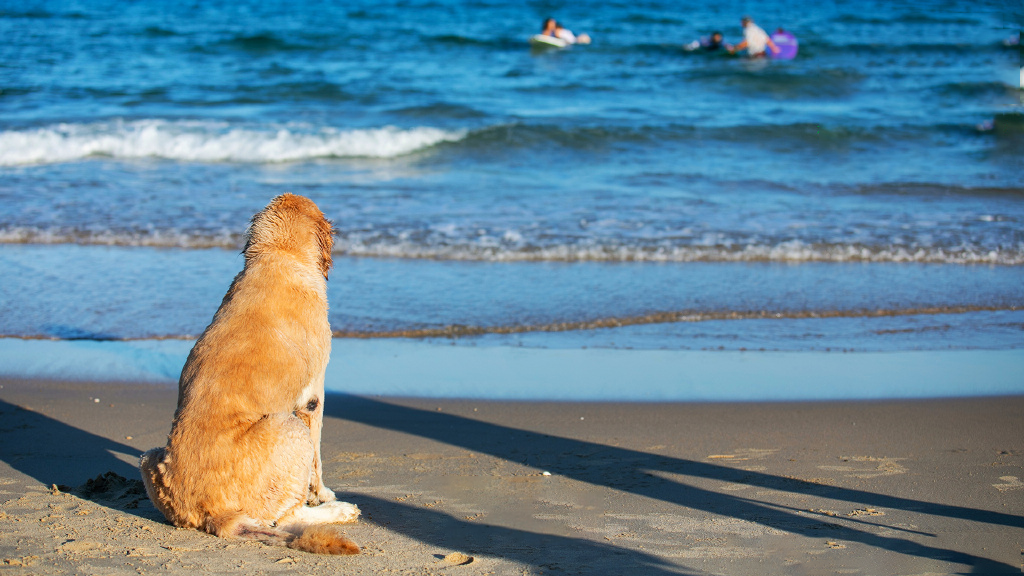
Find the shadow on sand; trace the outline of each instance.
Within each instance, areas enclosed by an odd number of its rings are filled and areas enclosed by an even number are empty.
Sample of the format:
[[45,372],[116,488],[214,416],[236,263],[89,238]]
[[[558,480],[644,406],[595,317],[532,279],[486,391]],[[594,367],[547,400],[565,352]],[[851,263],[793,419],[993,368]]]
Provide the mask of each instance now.
[[[1004,527],[1024,528],[1023,517],[1000,513],[902,498],[777,476],[522,430],[441,412],[422,410],[361,397],[338,395],[335,401],[325,401],[328,416],[426,438],[541,469],[575,480],[693,509],[742,520],[790,533],[821,538],[822,519],[798,514],[797,510],[762,501],[717,492],[684,483],[679,477],[705,478],[854,503],[858,505],[894,509]],[[828,537],[922,558],[970,566],[970,574],[1020,574],[1019,567],[952,550],[929,546],[905,538],[875,534],[859,528],[831,524]],[[464,549],[467,543],[454,541],[450,529],[458,520],[433,512],[404,510],[393,502],[377,501],[364,506],[382,517],[400,516],[403,522],[389,522],[387,527],[431,544]],[[476,552],[526,562],[526,558],[516,550],[528,549],[536,534],[474,523]],[[575,539],[571,546],[593,546],[595,555],[615,554],[619,559],[612,565],[625,571],[642,566],[650,575],[662,564],[651,556],[611,546],[602,546]],[[541,548],[551,548],[550,536],[545,535]],[[521,448],[528,445],[536,451],[526,454]],[[677,570],[661,566],[672,573]]]
[[[1024,517],[896,497],[804,481],[516,429],[444,413],[416,409],[360,397],[342,396],[326,403],[328,416],[427,438],[511,461],[538,467],[575,480],[810,537],[820,537],[821,520],[797,514],[795,510],[749,498],[727,495],[683,483],[677,476],[712,479],[868,505],[1012,528],[1024,528]],[[107,476],[108,472],[130,479],[138,478],[138,469],[115,454],[136,457],[138,449],[0,400],[0,460],[46,486],[64,484],[79,487],[75,493],[107,506],[114,506],[152,520],[163,521],[156,509],[131,510],[132,487],[115,487],[119,492],[100,491],[90,497],[85,481]],[[547,560],[538,560],[537,551],[573,549],[579,557],[592,558],[594,566],[617,573],[676,574],[687,572],[651,554],[586,540],[460,520],[445,513],[360,495],[360,504],[372,519],[392,530],[429,544],[518,561],[544,570],[561,568],[555,555],[540,554]],[[974,574],[1019,574],[1018,567],[951,550],[928,546],[904,538],[878,535],[850,526],[835,526],[828,536],[907,555],[964,565]],[[539,448],[528,455],[519,450],[524,444]]]
[[0,459],[16,470],[35,479],[46,487],[57,486],[60,491],[73,493],[77,496],[107,507],[120,509],[151,520],[163,520],[162,515],[149,505],[136,511],[139,502],[147,500],[137,466],[127,463],[139,455],[138,449],[83,430],[25,408],[0,400]]

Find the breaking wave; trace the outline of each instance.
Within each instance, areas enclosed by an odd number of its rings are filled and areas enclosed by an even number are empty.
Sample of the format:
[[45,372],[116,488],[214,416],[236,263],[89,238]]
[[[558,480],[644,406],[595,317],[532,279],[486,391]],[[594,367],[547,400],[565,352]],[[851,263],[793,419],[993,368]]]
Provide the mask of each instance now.
[[126,159],[156,158],[192,162],[281,163],[324,158],[358,157],[371,158],[390,158],[410,154],[444,142],[458,141],[466,137],[466,131],[421,127],[403,129],[391,126],[367,129],[341,129],[326,127],[288,126],[238,126],[223,122],[146,119],[131,121],[114,121],[83,124],[69,123],[24,130],[0,131],[0,166],[10,166],[72,162],[94,157]]
[[[241,125],[218,121],[143,119],[84,123],[64,123],[35,128],[0,131],[0,166],[60,164],[94,158],[135,159],[152,158],[187,162],[284,163],[329,158],[392,158],[419,152],[444,143],[454,144],[459,150],[504,154],[512,150],[554,146],[572,150],[597,150],[614,145],[641,145],[691,141],[748,142],[752,139],[772,142],[777,146],[799,145],[832,148],[839,146],[874,146],[881,142],[918,141],[952,133],[977,134],[975,125],[827,125],[805,122],[771,125],[757,124],[710,127],[681,124],[627,126],[599,125],[566,127],[555,124],[511,122],[469,129],[444,129],[428,126],[401,128],[393,126],[352,129],[297,124],[275,125]],[[339,86],[330,83],[279,84],[247,99],[257,101],[279,98],[310,100],[343,100],[349,97]],[[437,103],[430,105],[404,108],[394,111],[411,118],[479,119],[484,113],[462,106]],[[1001,133],[1019,133],[1019,113],[998,114],[986,130]],[[1000,83],[936,88],[959,90],[997,90]]]

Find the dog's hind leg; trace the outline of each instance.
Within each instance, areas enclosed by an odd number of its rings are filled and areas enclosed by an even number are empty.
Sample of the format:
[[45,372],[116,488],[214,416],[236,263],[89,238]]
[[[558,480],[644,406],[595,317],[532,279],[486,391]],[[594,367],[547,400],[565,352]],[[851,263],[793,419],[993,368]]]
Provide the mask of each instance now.
[[313,448],[308,429],[301,419],[290,413],[267,414],[253,423],[237,440],[230,456],[235,459],[225,492],[233,496],[234,506],[224,508],[222,512],[239,511],[254,519],[261,525],[272,525],[292,510],[305,504],[312,467]]
[[309,429],[309,433],[313,444],[312,470],[309,485],[309,492],[306,503],[311,506],[336,500],[335,493],[323,484],[322,469],[321,442],[324,409],[323,402],[324,398],[323,373],[318,378],[313,380],[307,388],[307,396],[301,399],[302,405],[296,412],[296,416],[300,418]]
[[140,472],[148,496],[153,505],[170,521],[175,523],[178,519],[171,505],[173,501],[170,482],[170,472],[167,466],[170,459],[165,447],[151,449],[140,456]]

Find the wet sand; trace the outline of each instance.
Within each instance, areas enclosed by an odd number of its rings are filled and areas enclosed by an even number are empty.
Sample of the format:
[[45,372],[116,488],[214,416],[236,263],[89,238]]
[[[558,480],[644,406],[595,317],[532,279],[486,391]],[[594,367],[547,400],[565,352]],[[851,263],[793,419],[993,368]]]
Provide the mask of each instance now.
[[0,379],[0,566],[8,574],[269,573],[326,574],[1021,574],[1024,554],[1024,397],[884,402],[773,403],[540,403],[327,396],[323,449],[326,484],[363,509],[363,518],[347,532],[364,550],[361,556],[334,558],[222,539],[168,525],[139,490],[136,458],[144,450],[164,443],[177,395],[173,387],[153,384],[69,383]]

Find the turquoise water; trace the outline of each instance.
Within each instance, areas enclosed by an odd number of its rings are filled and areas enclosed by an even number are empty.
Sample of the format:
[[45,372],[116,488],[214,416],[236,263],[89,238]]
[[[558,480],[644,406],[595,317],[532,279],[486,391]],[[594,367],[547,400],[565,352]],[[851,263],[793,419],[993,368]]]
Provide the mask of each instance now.
[[[686,384],[644,370],[650,353],[698,357],[709,366],[728,365],[735,353],[758,357],[768,372],[785,362],[880,358],[879,354],[951,354],[998,353],[1024,393],[1024,367],[1015,361],[1024,341],[1024,186],[1024,119],[1019,82],[1021,7],[1009,2],[974,3],[969,10],[942,2],[634,3],[514,3],[442,0],[395,3],[245,2],[187,5],[144,0],[127,5],[98,1],[0,5],[0,334],[0,349],[31,341],[43,359],[69,343],[169,347],[161,367],[206,326],[241,261],[238,252],[248,219],[275,195],[289,191],[312,197],[337,226],[336,267],[328,284],[336,351],[412,347],[451,354],[506,354],[528,348],[523,370],[567,353],[567,365],[603,352],[647,375],[635,396]],[[768,31],[785,26],[802,42],[796,60],[770,62],[685,50],[683,45],[718,28],[731,43],[740,40],[739,16],[749,13]],[[551,15],[595,42],[558,51],[532,52],[526,40]],[[80,368],[52,371],[42,363],[8,362],[0,373],[79,377],[107,365],[110,377],[126,377],[115,365],[76,354]],[[904,379],[878,392],[899,396],[915,386]],[[936,382],[936,394],[970,393]],[[858,398],[856,381],[836,388]],[[508,382],[489,392],[503,398]]]
[[[780,352],[770,353],[606,349],[454,346],[430,341],[335,339],[325,382],[328,391],[362,395],[505,400],[608,401],[684,401],[688,402],[869,400],[1014,395],[1022,394],[1020,366],[1024,363],[1024,350],[978,350],[839,353]],[[174,384],[193,341],[44,341],[19,339],[0,342],[0,359],[7,373],[48,379],[111,380]]]

